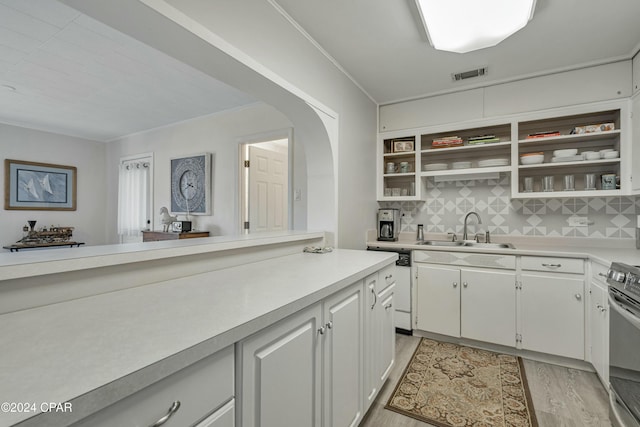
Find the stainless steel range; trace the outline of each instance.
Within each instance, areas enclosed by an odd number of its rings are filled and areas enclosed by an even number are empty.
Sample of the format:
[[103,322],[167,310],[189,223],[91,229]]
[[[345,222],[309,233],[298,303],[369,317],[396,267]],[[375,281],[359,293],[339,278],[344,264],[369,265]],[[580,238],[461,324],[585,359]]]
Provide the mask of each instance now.
[[627,427],[640,427],[640,267],[619,263],[612,263],[607,275],[607,281],[609,286],[610,324],[610,345],[609,354],[610,376],[611,420],[614,426]]

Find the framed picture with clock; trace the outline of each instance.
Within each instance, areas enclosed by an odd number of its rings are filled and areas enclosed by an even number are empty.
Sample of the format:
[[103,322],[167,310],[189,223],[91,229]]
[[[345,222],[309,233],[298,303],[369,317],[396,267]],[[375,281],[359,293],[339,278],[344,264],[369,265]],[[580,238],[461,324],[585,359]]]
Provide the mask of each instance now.
[[211,215],[211,153],[203,153],[187,157],[177,158],[171,158],[171,212],[175,214],[196,215]]

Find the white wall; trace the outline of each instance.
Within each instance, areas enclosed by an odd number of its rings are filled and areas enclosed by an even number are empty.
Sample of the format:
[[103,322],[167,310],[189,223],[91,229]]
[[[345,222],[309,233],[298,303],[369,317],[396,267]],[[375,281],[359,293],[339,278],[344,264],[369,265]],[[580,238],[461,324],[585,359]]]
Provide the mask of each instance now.
[[[213,185],[212,216],[191,216],[198,230],[209,230],[212,235],[229,235],[238,234],[239,215],[238,210],[238,183],[239,143],[244,141],[247,137],[291,128],[291,122],[282,114],[266,104],[259,103],[238,110],[220,113],[129,136],[108,144],[108,171],[107,175],[109,183],[117,183],[118,163],[121,157],[141,153],[154,152],[154,229],[160,230],[159,208],[163,206],[170,207],[170,159],[176,157],[184,157],[204,152],[213,153],[212,172]],[[116,234],[117,184],[109,192],[109,217],[108,226],[110,243],[117,243],[118,239]],[[305,186],[304,182],[296,181],[296,175],[305,173],[305,165],[304,152],[296,144],[294,136],[294,188]],[[306,204],[297,202],[294,206],[294,218],[306,217]],[[304,224],[294,224],[294,228],[304,228]]]
[[[2,218],[0,230],[0,244],[5,245],[10,244],[22,238],[22,228],[28,220],[37,220],[36,227],[56,225],[76,227],[73,234],[74,240],[84,242],[89,245],[104,244],[106,240],[106,232],[107,210],[105,180],[105,158],[106,148],[104,143],[100,142],[8,125],[0,123],[0,146],[3,159],[11,159],[73,166],[77,167],[77,211],[39,211],[5,210],[3,205]],[[2,171],[0,175],[3,184],[0,188],[4,189],[4,160],[0,167]]]

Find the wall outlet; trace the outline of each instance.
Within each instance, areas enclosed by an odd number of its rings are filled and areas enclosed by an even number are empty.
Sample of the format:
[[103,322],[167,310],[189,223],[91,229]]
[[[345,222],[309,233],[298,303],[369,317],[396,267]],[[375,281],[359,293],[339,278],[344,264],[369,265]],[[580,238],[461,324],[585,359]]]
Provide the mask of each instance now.
[[576,216],[568,218],[569,226],[578,227],[584,227],[588,226],[588,217],[580,217]]

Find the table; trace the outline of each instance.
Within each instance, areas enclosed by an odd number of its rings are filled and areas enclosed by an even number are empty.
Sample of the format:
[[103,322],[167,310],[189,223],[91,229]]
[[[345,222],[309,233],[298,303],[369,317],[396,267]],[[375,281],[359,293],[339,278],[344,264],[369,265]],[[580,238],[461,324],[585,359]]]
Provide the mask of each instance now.
[[149,231],[143,231],[143,242],[156,241],[185,239],[192,238],[209,237],[209,231],[200,231],[178,232],[171,232]]

